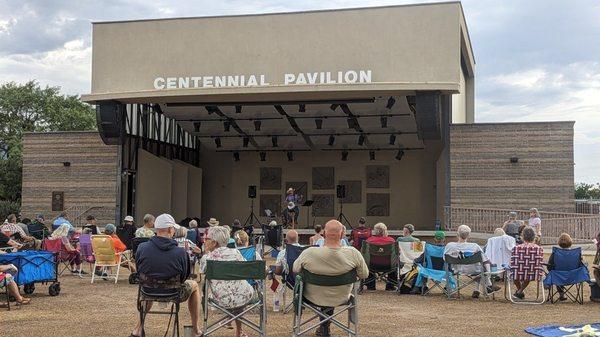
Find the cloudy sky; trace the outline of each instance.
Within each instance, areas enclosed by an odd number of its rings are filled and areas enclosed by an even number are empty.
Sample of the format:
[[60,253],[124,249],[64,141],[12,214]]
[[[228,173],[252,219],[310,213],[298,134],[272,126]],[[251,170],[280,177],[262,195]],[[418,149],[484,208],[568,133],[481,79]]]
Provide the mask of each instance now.
[[[476,77],[476,122],[575,120],[575,177],[577,182],[600,182],[600,0],[530,0],[526,1],[504,0],[464,0],[463,4],[477,62]],[[9,81],[23,82],[34,78],[43,84],[62,86],[64,93],[75,94],[87,93],[90,89],[91,49],[91,21],[188,16],[222,15],[401,4],[425,1],[347,0],[249,0],[193,1],[169,0],[149,1],[138,0],[122,1],[60,1],[0,0],[0,82]]]

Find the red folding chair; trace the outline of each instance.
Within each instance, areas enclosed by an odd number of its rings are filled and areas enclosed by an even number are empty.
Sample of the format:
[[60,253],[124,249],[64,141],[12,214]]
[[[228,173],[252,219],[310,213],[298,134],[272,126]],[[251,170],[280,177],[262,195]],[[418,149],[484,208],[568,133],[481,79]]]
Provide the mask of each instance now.
[[43,239],[42,249],[51,252],[55,254],[57,263],[61,263],[63,265],[62,269],[57,268],[58,270],[58,276],[61,276],[64,271],[68,269],[71,270],[71,266],[73,265],[76,258],[75,254],[80,254],[75,251],[67,251],[62,242],[61,239]]

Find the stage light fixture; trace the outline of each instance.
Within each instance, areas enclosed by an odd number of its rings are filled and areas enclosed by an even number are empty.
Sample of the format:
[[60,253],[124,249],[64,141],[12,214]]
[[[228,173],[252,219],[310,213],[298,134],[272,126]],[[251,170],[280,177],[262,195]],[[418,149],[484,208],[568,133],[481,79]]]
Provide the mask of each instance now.
[[221,140],[219,137],[216,137],[214,140],[215,144],[217,148],[221,148],[222,147]]
[[391,109],[395,103],[395,99],[392,97],[391,96],[388,100],[386,107],[387,109]]
[[274,147],[278,147],[278,140],[276,136],[272,136],[274,137],[271,137],[272,145]]
[[194,127],[194,132],[199,132],[201,124],[201,122],[195,122],[193,123]]
[[329,137],[328,144],[329,146],[333,146],[335,141],[335,136],[331,135]]
[[215,112],[216,108],[217,107],[211,106],[206,106],[205,108],[208,114],[209,115],[210,115]]
[[240,105],[236,105],[235,108],[235,112],[238,114],[242,112],[242,106]]
[[347,124],[349,129],[356,129],[358,124],[357,119],[353,117],[351,118],[347,118]]
[[330,107],[331,110],[334,111],[337,109],[338,105],[339,104],[332,104]]
[[254,124],[255,131],[260,131],[261,127],[261,122],[260,120],[256,120],[255,119]]
[[348,151],[342,151],[341,158],[342,161],[347,161],[348,157]]
[[389,143],[390,145],[394,145],[396,140],[396,136],[395,134],[391,134],[389,138]]
[[361,134],[358,138],[358,144],[359,146],[363,146],[364,142],[365,142],[365,138],[364,134]]
[[375,151],[369,151],[369,157],[371,161],[375,160]]
[[294,160],[293,153],[294,152],[289,151],[286,153],[288,161],[292,161]]
[[300,104],[299,107],[299,112],[306,112],[306,108],[305,104]]
[[264,162],[265,160],[266,162],[266,152],[261,152],[259,153],[260,159],[260,161]]
[[223,126],[224,126],[224,130],[225,132],[229,132],[230,131],[231,123],[230,121],[224,121]]
[[248,137],[244,137],[243,140],[243,147],[246,148],[248,147],[250,139]]
[[321,128],[322,130],[323,120],[319,118],[320,119],[315,119],[315,121],[316,129],[320,130]]
[[234,152],[233,154],[234,158],[234,162],[235,160],[236,162],[240,161],[240,153],[238,152]]
[[395,157],[395,159],[400,161],[404,155],[405,154],[403,150],[399,150]]
[[380,117],[380,120],[381,128],[387,128],[388,124],[388,118],[384,116]]

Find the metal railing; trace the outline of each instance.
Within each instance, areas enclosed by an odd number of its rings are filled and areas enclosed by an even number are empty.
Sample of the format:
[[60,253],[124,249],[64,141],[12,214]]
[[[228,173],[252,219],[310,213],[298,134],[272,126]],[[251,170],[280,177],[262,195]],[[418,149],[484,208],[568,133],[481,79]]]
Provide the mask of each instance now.
[[[554,242],[557,237],[562,233],[568,233],[578,242],[588,242],[594,239],[600,231],[600,215],[596,214],[569,213],[559,212],[546,212],[540,211],[542,222],[543,243],[547,243]],[[444,222],[446,230],[456,230],[457,227],[464,224],[469,226],[473,232],[488,233],[493,233],[496,228],[501,227],[506,220],[509,212],[513,211],[517,212],[517,219],[521,220],[525,220],[529,219],[529,210],[490,209],[480,208],[450,207],[448,206],[444,208]]]
[[578,213],[596,214],[600,214],[600,200],[596,199],[579,199],[575,200],[575,211]]
[[[89,211],[96,211],[101,210],[107,208],[104,206],[97,206],[81,205],[78,205],[69,207],[64,211],[69,215],[69,220],[73,226],[78,227],[83,227],[85,220],[85,216],[91,212]],[[51,219],[50,223],[53,223],[59,216],[61,212],[57,212]]]

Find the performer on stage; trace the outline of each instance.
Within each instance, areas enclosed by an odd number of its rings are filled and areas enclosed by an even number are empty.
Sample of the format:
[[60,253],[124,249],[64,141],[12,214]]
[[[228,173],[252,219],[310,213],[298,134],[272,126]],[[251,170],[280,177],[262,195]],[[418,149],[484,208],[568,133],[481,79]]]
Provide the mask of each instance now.
[[295,224],[297,224],[300,210],[298,206],[302,199],[301,195],[296,194],[294,189],[290,187],[286,192],[285,203],[287,206],[284,211],[284,215],[288,224],[291,224],[292,228],[295,228]]

